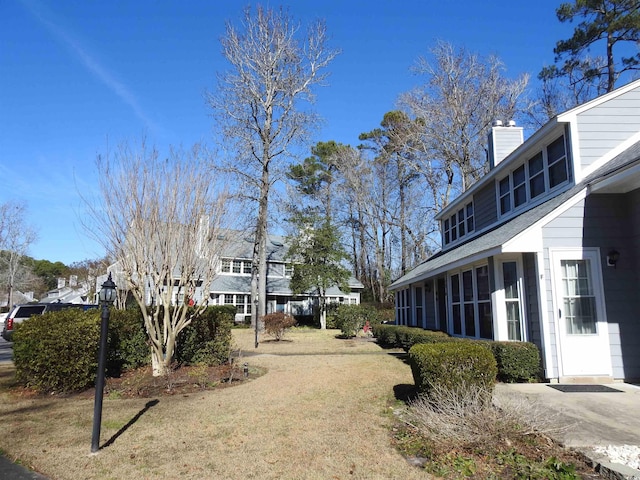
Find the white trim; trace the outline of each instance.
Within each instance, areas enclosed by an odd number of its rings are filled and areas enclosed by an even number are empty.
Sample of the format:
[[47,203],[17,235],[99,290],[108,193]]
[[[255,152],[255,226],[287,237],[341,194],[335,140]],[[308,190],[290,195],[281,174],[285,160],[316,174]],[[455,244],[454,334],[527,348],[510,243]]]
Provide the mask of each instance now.
[[529,341],[528,334],[524,292],[524,271],[522,259],[522,255],[511,254],[501,256],[493,257],[494,262],[495,298],[495,325],[494,340],[508,341],[508,326],[506,310],[506,300],[505,293],[503,263],[516,263],[517,283],[520,319],[521,341]]
[[[532,225],[510,239],[503,244],[502,251],[506,253],[511,252],[515,253],[520,252],[533,252],[542,250],[542,233],[541,228],[574,206],[579,202],[585,199],[588,193],[588,189],[584,188],[561,205],[555,208],[550,212]],[[530,244],[534,246],[530,248],[525,247]],[[536,234],[539,238],[535,238]],[[529,237],[534,236],[534,238]]]
[[553,357],[551,348],[549,314],[547,307],[548,303],[544,263],[545,259],[542,250],[535,253],[536,257],[536,273],[538,292],[538,306],[541,335],[541,352],[544,364],[545,377],[549,379],[558,377],[555,371],[556,367],[553,362]]
[[640,80],[635,80],[612,91],[567,111],[558,115],[557,116],[558,121],[562,122],[573,121],[577,115],[619,96],[624,94],[640,86]]
[[592,280],[593,294],[596,301],[597,323],[598,334],[586,336],[597,337],[600,342],[597,350],[608,360],[606,364],[599,364],[605,369],[595,372],[587,372],[578,375],[574,372],[566,372],[564,364],[563,337],[561,330],[561,319],[555,318],[557,340],[556,344],[558,359],[558,369],[559,377],[585,375],[589,376],[596,375],[612,376],[613,372],[611,357],[609,333],[601,265],[601,255],[599,247],[583,247],[571,248],[555,247],[549,249],[549,256],[552,291],[552,315],[561,310],[558,294],[561,290],[561,285],[558,285],[558,266],[563,259],[586,259],[590,260]]

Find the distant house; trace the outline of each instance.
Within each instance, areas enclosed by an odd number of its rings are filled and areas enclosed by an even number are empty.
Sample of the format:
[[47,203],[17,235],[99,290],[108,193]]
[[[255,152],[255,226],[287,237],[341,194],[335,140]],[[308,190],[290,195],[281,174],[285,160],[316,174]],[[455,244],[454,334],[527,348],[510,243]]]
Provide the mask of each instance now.
[[[209,296],[209,305],[233,305],[236,309],[236,323],[250,320],[253,308],[250,287],[253,245],[253,239],[239,232],[228,232],[230,240],[224,247],[218,263],[218,273],[209,287],[200,286],[192,295],[195,301],[200,301],[205,294]],[[314,306],[319,298],[317,292],[307,292],[302,295],[294,295],[289,286],[290,279],[293,272],[293,264],[284,259],[288,248],[285,237],[270,234],[267,241],[267,257],[268,261],[267,278],[267,313],[283,312],[298,316],[312,315]],[[350,292],[343,292],[337,287],[330,288],[327,292],[328,303],[359,304],[361,293],[364,287],[358,280],[352,277],[349,281]],[[125,284],[116,262],[108,268],[118,286]],[[106,275],[97,278],[97,292],[107,277]],[[174,301],[185,302],[184,293],[178,293]],[[150,297],[147,300],[150,305],[154,300]]]
[[437,217],[441,226],[442,250],[390,285],[396,297],[396,323],[442,330],[459,337],[534,342],[541,350],[545,377],[556,381],[640,379],[640,187],[640,81],[636,81],[557,116],[524,142],[522,129],[515,126],[494,126],[489,139],[491,170],[483,179],[448,205]]
[[58,302],[65,303],[84,304],[91,303],[95,300],[90,297],[90,285],[86,282],[82,282],[78,283],[76,276],[71,276],[68,285],[65,278],[58,278],[58,287],[55,289],[47,291],[40,300],[41,303],[51,303]]

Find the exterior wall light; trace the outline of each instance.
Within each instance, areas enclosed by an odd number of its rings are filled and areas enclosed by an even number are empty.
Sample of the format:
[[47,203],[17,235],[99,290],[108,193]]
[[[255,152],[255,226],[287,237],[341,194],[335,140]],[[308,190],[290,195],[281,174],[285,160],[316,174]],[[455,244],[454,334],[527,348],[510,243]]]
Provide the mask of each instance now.
[[607,266],[614,267],[615,269],[620,256],[619,252],[615,250],[610,250],[606,257],[607,259]]

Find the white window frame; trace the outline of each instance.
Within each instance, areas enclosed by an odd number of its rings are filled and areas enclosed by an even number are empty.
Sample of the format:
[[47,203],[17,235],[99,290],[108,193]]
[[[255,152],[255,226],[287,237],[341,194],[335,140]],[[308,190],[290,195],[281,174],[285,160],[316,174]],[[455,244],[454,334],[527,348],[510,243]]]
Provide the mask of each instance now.
[[497,321],[495,335],[495,339],[501,341],[510,341],[508,332],[507,303],[504,281],[504,263],[516,263],[517,287],[519,302],[520,327],[521,341],[528,341],[528,333],[526,328],[525,315],[524,280],[524,271],[521,257],[512,255],[505,256],[495,257],[496,272],[495,273],[496,291],[495,314]]
[[[451,335],[469,338],[482,339],[488,339],[480,336],[480,304],[489,304],[491,312],[491,329],[493,338],[496,339],[496,331],[494,317],[494,313],[493,296],[491,290],[491,270],[487,262],[483,262],[466,266],[455,271],[448,272],[447,277],[447,287],[449,291],[449,295],[447,299],[448,319],[448,330]],[[488,299],[480,300],[478,295],[477,274],[477,270],[484,267],[487,269],[489,293]],[[465,305],[472,305],[474,312],[474,325],[475,335],[471,336],[467,334],[466,330],[465,313]],[[464,279],[465,272],[471,272],[471,280],[472,296],[471,300],[465,300]],[[458,306],[460,311],[460,333],[454,333],[454,306]],[[458,276],[458,285],[459,301],[455,302],[453,298],[454,287],[453,277]]]
[[[442,220],[443,244],[446,245],[456,243],[462,239],[464,239],[474,232],[475,228],[474,206],[472,198],[471,200],[465,203],[453,213],[446,218]],[[461,234],[461,226],[464,233]]]
[[[533,203],[545,197],[551,192],[563,187],[571,180],[571,172],[567,147],[566,136],[563,134],[545,145],[542,149],[522,163],[515,166],[507,173],[500,178],[496,178],[496,192],[498,216],[502,218],[511,216],[515,213],[531,207]],[[560,163],[564,161],[565,173],[566,176],[564,180],[553,186],[551,186],[550,168]],[[564,147],[564,155],[560,156],[551,165],[549,162],[549,147],[561,140]],[[544,184],[544,190],[533,198],[531,195],[531,181],[538,176],[543,174]],[[531,161],[540,155],[542,153],[542,170],[531,176]],[[525,193],[525,201],[516,206],[516,189],[524,187]],[[524,167],[524,181],[515,185],[514,172]],[[500,189],[504,182],[508,183],[509,188],[504,192]],[[503,200],[505,207],[503,210]]]

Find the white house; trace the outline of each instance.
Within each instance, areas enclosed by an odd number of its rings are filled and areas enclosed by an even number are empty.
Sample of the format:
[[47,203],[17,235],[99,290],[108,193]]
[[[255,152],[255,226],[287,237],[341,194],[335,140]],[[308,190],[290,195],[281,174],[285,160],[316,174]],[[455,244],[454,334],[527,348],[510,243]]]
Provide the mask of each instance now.
[[[199,303],[204,295],[209,297],[209,305],[232,305],[236,307],[236,322],[242,322],[250,319],[253,307],[251,299],[251,275],[253,244],[253,238],[238,231],[228,231],[224,234],[229,239],[222,242],[223,248],[218,264],[217,274],[207,289],[200,285],[191,296]],[[267,241],[267,313],[282,312],[298,316],[313,315],[313,306],[318,299],[318,292],[308,292],[302,295],[294,295],[289,285],[294,265],[284,259],[288,249],[285,236],[269,235]],[[336,286],[327,290],[328,303],[359,304],[364,285],[354,278],[349,278],[350,292],[343,292]],[[120,287],[126,284],[117,263],[107,268],[112,274],[114,282]],[[104,275],[97,278],[97,292],[108,276]],[[176,301],[184,301],[185,292],[176,294]],[[147,300],[150,305],[154,300],[150,297]]]
[[513,126],[494,126],[489,139],[491,170],[486,176],[448,205],[439,215],[443,248],[437,253],[391,284],[396,297],[396,323],[444,330],[455,336],[533,342],[540,347],[545,377],[554,381],[596,381],[640,379],[640,106],[640,80],[558,115],[524,142],[521,128]]

